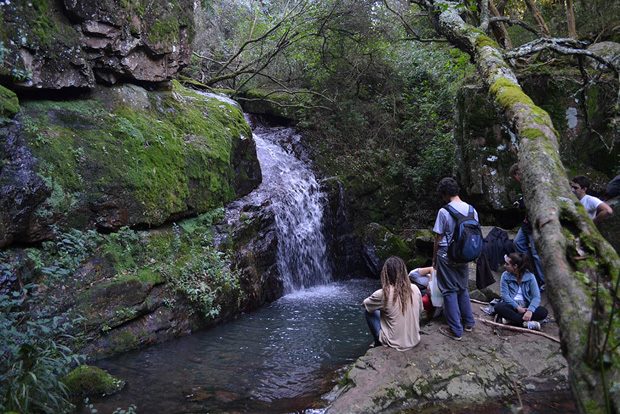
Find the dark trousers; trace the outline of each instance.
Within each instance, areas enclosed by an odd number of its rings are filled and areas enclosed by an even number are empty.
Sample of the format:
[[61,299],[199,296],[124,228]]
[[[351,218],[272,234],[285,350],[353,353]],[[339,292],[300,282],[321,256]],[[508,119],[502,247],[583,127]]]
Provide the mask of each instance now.
[[[495,311],[499,316],[508,320],[511,325],[523,326],[523,314],[518,313],[511,305],[505,302],[499,302],[494,306]],[[539,321],[544,319],[547,317],[548,313],[547,309],[542,306],[540,306],[533,312],[531,320],[535,321]]]
[[364,310],[366,321],[368,325],[370,331],[374,339],[375,346],[380,346],[381,344],[379,337],[381,329],[380,318],[380,311],[376,310],[373,312],[369,312]]

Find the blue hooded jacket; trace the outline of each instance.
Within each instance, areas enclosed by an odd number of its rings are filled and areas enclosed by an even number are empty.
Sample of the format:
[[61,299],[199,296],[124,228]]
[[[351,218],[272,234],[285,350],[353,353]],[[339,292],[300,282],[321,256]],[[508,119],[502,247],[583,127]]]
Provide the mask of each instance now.
[[[534,275],[530,272],[525,272],[522,277],[521,284],[522,294],[528,310],[534,312],[540,304],[541,297],[539,288]],[[514,298],[517,293],[519,285],[516,276],[512,273],[506,271],[501,275],[500,288],[501,298],[503,302],[509,303],[515,310],[519,305],[515,302]]]

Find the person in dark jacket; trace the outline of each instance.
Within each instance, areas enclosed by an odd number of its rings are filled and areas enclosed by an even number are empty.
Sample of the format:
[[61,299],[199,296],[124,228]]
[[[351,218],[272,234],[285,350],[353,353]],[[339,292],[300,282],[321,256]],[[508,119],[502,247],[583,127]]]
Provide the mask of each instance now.
[[540,330],[540,321],[545,319],[548,313],[547,309],[540,305],[541,298],[539,288],[535,276],[529,271],[527,255],[516,252],[505,255],[505,265],[506,271],[502,274],[500,283],[501,301],[495,305],[495,312],[509,324],[523,327],[534,330]]

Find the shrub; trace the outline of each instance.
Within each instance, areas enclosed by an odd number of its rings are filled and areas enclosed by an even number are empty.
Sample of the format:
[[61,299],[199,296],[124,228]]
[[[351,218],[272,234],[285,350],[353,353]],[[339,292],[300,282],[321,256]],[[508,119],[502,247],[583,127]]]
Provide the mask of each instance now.
[[22,292],[13,292],[9,295],[0,295],[0,337],[3,341],[2,354],[0,358],[0,411],[59,413],[68,412],[74,408],[68,400],[67,390],[60,378],[68,373],[72,365],[80,363],[81,357],[73,353],[62,341],[68,337],[66,333],[71,327],[71,323],[60,318],[33,318],[26,315],[28,292],[37,288],[31,285]]

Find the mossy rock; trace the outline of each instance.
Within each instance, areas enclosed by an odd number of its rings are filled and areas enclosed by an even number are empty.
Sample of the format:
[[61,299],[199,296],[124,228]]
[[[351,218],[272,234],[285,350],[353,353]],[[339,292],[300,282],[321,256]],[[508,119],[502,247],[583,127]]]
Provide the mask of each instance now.
[[8,118],[12,118],[20,111],[19,101],[15,93],[8,89],[0,85],[0,120],[5,117]]
[[64,377],[61,381],[67,386],[70,396],[76,399],[81,399],[85,397],[111,395],[121,390],[126,382],[116,378],[100,368],[94,366],[84,365],[80,365]]
[[406,262],[408,267],[412,268],[412,261],[415,256],[415,247],[411,240],[407,240],[393,233],[387,228],[376,223],[371,223],[365,228],[364,242],[373,244],[379,258],[384,261],[391,256],[397,256],[401,258]]
[[70,101],[32,101],[22,103],[23,118],[21,136],[28,148],[38,160],[35,172],[45,181],[51,195],[35,209],[31,225],[40,229],[55,225],[65,228],[97,228],[110,232],[126,225],[158,226],[173,218],[199,214],[221,206],[249,192],[260,183],[261,175],[250,128],[238,106],[186,88],[174,81],[171,91],[147,93],[136,85],[101,89],[96,98]]
[[271,91],[259,89],[253,89],[242,92],[239,96],[239,100],[244,110],[251,113],[284,119],[284,120],[297,121],[299,117],[296,114],[295,101],[292,95],[283,93],[275,93]]
[[0,15],[4,24],[0,27],[0,46],[4,51],[4,61],[0,61],[0,76],[23,88],[49,88],[53,89],[90,87],[94,86],[94,75],[86,60],[86,54],[80,46],[80,35],[64,14],[62,3],[51,0],[9,1],[1,6]]

